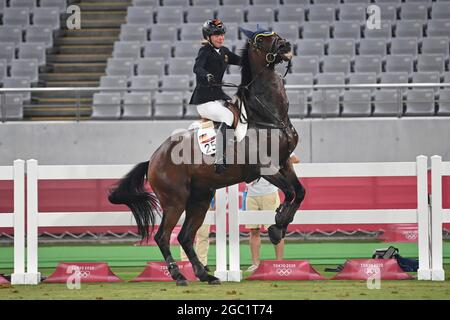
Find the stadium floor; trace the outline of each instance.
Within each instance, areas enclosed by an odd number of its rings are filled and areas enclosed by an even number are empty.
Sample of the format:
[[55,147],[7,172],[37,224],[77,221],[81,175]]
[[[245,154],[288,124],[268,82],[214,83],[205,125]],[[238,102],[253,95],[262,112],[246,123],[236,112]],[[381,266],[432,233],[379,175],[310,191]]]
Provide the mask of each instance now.
[[[122,267],[145,266],[148,261],[162,261],[162,255],[157,247],[150,246],[118,245],[61,245],[55,246],[41,245],[39,249],[39,268],[54,268],[59,261],[96,262],[108,262],[111,267]],[[302,260],[307,260],[314,265],[324,265],[343,264],[347,259],[364,258],[370,258],[375,249],[389,247],[389,243],[371,242],[356,243],[352,242],[329,242],[315,243],[287,242],[285,248],[285,260],[291,260],[295,259]],[[11,245],[6,247],[0,247],[0,271],[13,268],[13,249]],[[415,258],[418,254],[417,244],[412,243],[393,243],[395,247],[399,248],[400,255],[404,257]],[[274,247],[269,243],[261,243],[261,260],[268,260],[275,259]],[[251,260],[249,247],[247,243],[241,242],[241,265],[251,265]],[[444,264],[450,264],[450,242],[444,242]],[[211,244],[207,264],[215,266],[215,245]],[[175,259],[179,259],[179,246],[172,246],[172,252]]]

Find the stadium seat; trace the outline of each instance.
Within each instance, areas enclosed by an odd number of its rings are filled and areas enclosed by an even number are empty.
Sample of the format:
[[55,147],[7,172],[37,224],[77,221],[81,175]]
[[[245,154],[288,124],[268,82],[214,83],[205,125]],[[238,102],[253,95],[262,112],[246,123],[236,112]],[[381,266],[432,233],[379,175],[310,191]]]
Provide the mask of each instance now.
[[189,76],[187,75],[168,75],[162,77],[162,83],[161,90],[164,91],[188,91],[190,88],[190,83]]
[[240,5],[238,6],[245,5],[246,5],[250,2],[246,0],[222,0],[222,4],[224,7],[227,6],[235,6]]
[[[183,94],[180,92],[156,92],[154,97],[155,101],[155,106],[154,119],[179,119],[183,117]],[[196,118],[199,118],[198,113]]]
[[160,77],[165,74],[165,59],[163,58],[142,58],[138,60],[137,65],[137,75],[143,76],[147,76],[156,75]]
[[310,115],[313,116],[331,117],[335,117],[339,115],[340,110],[339,101],[339,90],[325,90],[324,94],[321,89],[320,91],[313,91],[312,96],[312,102]]
[[315,75],[319,72],[319,58],[316,56],[296,56],[292,58],[292,72],[297,73],[311,73]]
[[324,40],[320,39],[299,39],[296,43],[297,51],[298,52],[296,52],[298,56],[321,56],[325,54],[324,49],[325,45],[324,44]]
[[414,57],[409,55],[390,55],[386,57],[386,72],[405,72],[409,73],[409,74],[413,72],[414,62]]
[[253,5],[262,6],[262,5],[273,6],[273,7],[278,6],[279,2],[279,0],[252,0],[253,4]]
[[[180,40],[185,41],[200,41],[202,38],[202,25],[198,23],[186,23],[188,24],[184,24],[182,28],[180,28]],[[230,40],[229,39],[227,34],[226,41]],[[227,31],[228,34],[228,25],[227,23]]]
[[220,1],[218,0],[193,0],[193,5],[196,6],[206,6],[213,7],[213,8],[220,5]]
[[0,26],[0,42],[3,43],[14,43],[15,47],[18,47],[19,45],[22,41],[22,30],[20,27],[12,26]]
[[35,59],[16,59],[12,61],[11,66],[11,77],[24,77],[29,79],[31,83],[35,83],[38,82],[38,61]]
[[309,73],[294,73],[292,74],[288,74],[288,75],[285,79],[286,81],[286,85],[313,85],[314,83],[314,78],[313,74]]
[[[440,76],[438,72],[416,72],[418,73],[413,73],[412,80],[413,83],[439,83],[440,81]],[[435,91],[437,92],[439,90],[437,86],[434,90]]]
[[450,6],[448,2],[449,1],[443,1],[439,2],[432,2],[431,18],[434,19],[448,19],[450,16]]
[[188,57],[195,58],[198,54],[199,51],[202,46],[202,44],[198,40],[196,41],[180,41],[176,43],[175,42],[174,56],[178,58],[184,58]]
[[377,5],[379,6],[381,15],[381,21],[390,21],[394,22],[397,18],[397,5],[392,3],[392,1],[387,1],[384,3],[379,3],[378,1]]
[[399,106],[400,99],[398,90],[386,89],[383,89],[374,91],[374,109],[373,116],[394,116],[401,115],[403,111],[403,107]]
[[167,41],[149,41],[144,44],[144,57],[153,58],[163,58],[167,60],[171,57],[171,42]]
[[[143,89],[151,91],[156,91],[159,87],[159,78],[156,74],[151,76],[133,76],[131,79],[131,83],[130,90],[132,91],[136,89]],[[143,92],[139,90],[135,92]]]
[[128,9],[126,18],[127,24],[132,25],[148,25],[146,26],[153,24],[154,19],[153,18],[154,12],[152,7],[141,7],[135,6],[137,7],[130,6]]
[[448,37],[450,34],[450,22],[447,17],[447,19],[431,20],[428,21],[427,32],[428,36],[431,37]]
[[24,8],[33,9],[36,5],[36,0],[12,0],[14,1],[10,1],[10,7],[19,8]]
[[259,22],[270,23],[274,21],[274,10],[270,7],[264,5],[262,6],[255,6],[247,7],[248,12],[247,13],[247,21],[250,22]]
[[362,39],[360,40],[359,49],[359,54],[362,55],[378,55],[382,56],[386,55],[387,52],[386,47],[386,43],[384,40],[376,39]]
[[333,5],[321,4],[316,4],[314,5],[309,7],[309,21],[316,22],[327,22],[331,23],[331,22],[335,21],[335,8]]
[[406,91],[406,108],[405,115],[419,115],[423,116],[430,115],[434,115],[435,111],[434,95],[434,91],[431,89],[414,89]]
[[377,82],[377,73],[373,72],[361,72],[357,73],[353,73],[349,74],[349,83],[350,85],[355,84],[376,84]]
[[37,8],[33,9],[32,14],[33,12],[33,25],[35,26],[50,27],[54,30],[60,29],[60,14],[58,8],[54,7],[49,7],[47,8]]
[[289,5],[285,3],[285,5],[281,6],[278,7],[278,13],[277,17],[279,22],[296,22],[300,24],[304,22],[305,20],[305,9],[302,7],[298,5]]
[[344,85],[345,83],[345,73],[335,72],[333,73],[321,73],[316,75],[317,83],[319,85]]
[[370,116],[371,112],[371,90],[358,90],[352,89],[348,91],[344,91],[343,98],[343,103],[342,116]]
[[124,97],[123,112],[122,119],[150,119],[152,115],[152,107],[151,94],[147,93],[139,92],[135,92],[131,93],[125,93]]
[[240,5],[238,6],[221,6],[217,8],[217,17],[221,19],[223,21],[227,21],[227,28],[229,23],[235,23],[240,24],[244,22],[244,9]]
[[419,20],[426,21],[428,18],[428,7],[426,4],[420,3],[402,3],[401,7],[400,16],[402,20]]
[[48,8],[50,7],[54,8],[53,7],[59,8],[58,9],[60,13],[64,13],[66,12],[67,4],[67,0],[40,0],[40,7]]
[[7,76],[7,71],[8,65],[6,60],[4,59],[0,59],[0,84]]
[[0,60],[4,60],[8,63],[6,64],[10,64],[13,59],[15,59],[15,47],[13,42],[2,42],[0,48]]
[[133,75],[134,71],[134,59],[124,58],[108,58],[107,63],[106,74],[112,76],[125,76],[129,78]]
[[328,42],[328,55],[346,55],[351,57],[355,55],[355,43],[353,39],[330,39]]
[[179,6],[171,6],[167,7],[157,7],[156,12],[156,22],[159,24],[169,24],[178,25],[183,24],[184,20],[183,15],[183,7]]
[[151,41],[168,41],[172,42],[177,41],[178,37],[178,30],[175,24],[156,24],[151,26],[151,30],[150,37]]
[[[29,79],[24,77],[7,77],[9,78],[5,78],[2,80],[4,89],[5,88],[31,88],[31,84]],[[31,99],[31,92],[22,92],[24,93],[20,93],[23,101],[30,101]]]
[[299,6],[301,5],[306,6],[310,4],[310,1],[308,0],[283,0],[284,5],[287,6],[295,5]]
[[214,9],[208,6],[206,7],[202,7],[196,6],[194,7],[187,8],[187,14],[186,18],[188,23],[197,23],[202,24],[208,19],[213,19],[214,17]]
[[5,8],[3,14],[3,24],[7,26],[14,27],[19,27],[23,29],[27,27],[30,23],[30,10],[26,8],[14,8],[8,7],[10,8]]
[[23,106],[22,95],[20,94],[5,94],[5,99],[4,97],[5,104],[3,107],[3,117],[8,120],[21,120],[23,117]]
[[382,73],[380,77],[380,83],[384,84],[387,83],[392,83],[401,84],[408,83],[408,80],[409,76],[408,72],[385,72],[387,73]]
[[134,59],[135,61],[141,57],[141,47],[139,42],[137,41],[117,41],[114,43],[113,54],[113,58],[127,58]]
[[366,20],[366,5],[362,4],[352,4],[347,3],[345,4],[341,4],[339,7],[339,20],[342,21],[356,21],[360,23]]
[[133,4],[134,6],[147,7],[158,6],[160,1],[158,0],[133,0]]
[[438,99],[439,104],[438,115],[446,116],[450,116],[450,88],[445,88],[447,89],[441,89],[439,92],[439,101]]
[[196,62],[191,58],[170,58],[168,62],[168,74],[171,75],[192,75],[193,71],[194,62]]
[[298,23],[292,22],[279,22],[277,23],[273,23],[272,28],[273,31],[277,33],[280,37],[287,39],[289,41],[296,41],[299,37],[299,27]]
[[382,71],[382,60],[380,56],[376,55],[366,55],[362,56],[355,56],[354,63],[354,72],[374,72],[378,74]]
[[418,52],[418,43],[417,38],[393,38],[391,44],[391,54],[409,55],[416,56]]
[[100,79],[100,87],[103,88],[113,89],[117,89],[122,96],[125,94],[127,87],[127,77],[125,76],[102,76]]
[[323,72],[338,72],[349,73],[350,71],[350,58],[347,56],[323,56],[322,59],[323,66],[322,68]]
[[359,23],[355,22],[336,21],[333,25],[333,30],[334,38],[339,39],[353,39],[358,40],[361,36],[361,27]]
[[443,55],[441,55],[423,54],[418,56],[417,63],[417,71],[422,72],[431,72],[436,71],[442,74],[445,70],[445,60]]
[[346,3],[355,4],[367,4],[371,2],[371,0],[345,0],[342,2]]
[[374,38],[379,39],[391,40],[390,39],[392,34],[392,30],[391,23],[389,22],[382,22],[381,24],[381,28],[379,29],[369,29],[365,27],[364,35],[365,33],[365,38],[374,39]]
[[302,33],[303,39],[323,39],[325,40],[329,38],[329,26],[327,23],[321,22],[306,22],[304,23],[303,24],[303,31]]
[[443,55],[448,58],[449,52],[449,38],[441,37],[437,38],[433,38],[427,37],[429,38],[424,38],[422,41],[422,54],[438,54]]
[[46,53],[45,44],[43,43],[31,43],[27,42],[29,43],[21,43],[19,46],[19,51],[18,55],[19,59],[36,59],[38,63],[39,67],[45,65],[46,61]]
[[50,27],[34,26],[28,26],[26,29],[25,36],[26,42],[39,42],[44,43],[44,44],[46,48],[51,48],[53,45],[53,32],[51,28]]
[[307,96],[305,92],[306,91],[294,90],[287,90],[286,93],[288,98],[289,104],[289,108],[288,112],[289,116],[294,118],[298,117],[303,118],[307,115]]
[[119,119],[121,114],[121,98],[120,93],[113,93],[107,92],[109,93],[94,93],[93,98],[92,114],[91,117],[93,119],[105,119],[103,120]]
[[123,24],[121,27],[120,35],[119,37],[120,41],[136,41],[142,44],[148,40],[148,33],[146,25],[136,25]]
[[424,25],[422,21],[416,21],[410,20],[412,21],[398,21],[396,24],[396,37],[399,38],[416,38],[420,39],[422,37],[423,33],[423,25]]
[[163,7],[164,6],[181,7],[185,7],[189,6],[189,0],[162,0]]

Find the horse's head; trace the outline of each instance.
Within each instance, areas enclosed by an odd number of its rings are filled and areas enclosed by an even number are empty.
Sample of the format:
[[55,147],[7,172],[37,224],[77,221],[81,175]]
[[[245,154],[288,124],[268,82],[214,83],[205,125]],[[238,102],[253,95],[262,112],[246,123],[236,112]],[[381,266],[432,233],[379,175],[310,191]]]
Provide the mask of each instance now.
[[248,37],[249,49],[249,54],[253,55],[253,58],[264,62],[270,64],[275,64],[279,63],[283,61],[290,61],[293,55],[291,44],[287,40],[282,38],[274,32],[263,30],[258,30],[255,32],[249,31],[241,28],[241,31]]

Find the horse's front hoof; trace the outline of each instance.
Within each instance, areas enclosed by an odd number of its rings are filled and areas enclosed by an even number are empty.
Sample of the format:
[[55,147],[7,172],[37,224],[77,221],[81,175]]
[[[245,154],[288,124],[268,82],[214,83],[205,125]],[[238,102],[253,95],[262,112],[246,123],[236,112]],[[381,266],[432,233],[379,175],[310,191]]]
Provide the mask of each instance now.
[[181,280],[176,280],[176,285],[179,286],[188,286],[188,282],[189,281],[185,280],[179,279]]
[[268,233],[270,240],[274,246],[275,245],[276,245],[282,240],[283,236],[283,230],[276,225],[274,224],[275,225],[271,225],[268,229]]
[[211,277],[208,280],[208,284],[211,285],[221,285],[221,283],[220,279],[217,278],[213,276],[209,276]]

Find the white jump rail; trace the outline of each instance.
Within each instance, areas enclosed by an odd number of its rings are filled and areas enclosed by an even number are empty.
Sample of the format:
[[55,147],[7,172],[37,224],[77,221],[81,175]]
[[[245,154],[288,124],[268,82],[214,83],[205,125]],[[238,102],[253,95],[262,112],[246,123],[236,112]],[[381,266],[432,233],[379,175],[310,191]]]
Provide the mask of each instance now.
[[432,208],[431,225],[431,272],[432,280],[441,281],[445,281],[445,273],[443,267],[443,240],[442,235],[443,223],[450,223],[450,209],[443,209],[442,204],[442,180],[443,176],[450,176],[450,162],[442,162],[442,157],[436,155],[431,157],[432,172],[431,181],[432,194],[431,203]]
[[[418,280],[431,280],[431,264],[429,248],[430,234],[428,229],[429,225],[429,216],[427,184],[427,156],[418,156],[415,162],[346,163],[297,164],[294,166],[297,174],[300,178],[305,177],[344,177],[417,176],[417,193],[418,205],[416,209],[349,210],[301,210],[296,214],[292,223],[297,224],[369,224],[392,223],[418,223],[419,235],[418,243],[419,261]],[[274,211],[243,211],[239,209],[238,192],[238,184],[229,188],[229,260],[230,269],[227,280],[239,282],[242,278],[242,272],[240,268],[239,237],[239,224],[274,224]]]
[[25,268],[25,199],[25,170],[25,161],[19,159],[14,161],[13,166],[0,166],[0,180],[13,180],[14,204],[13,213],[0,213],[0,227],[14,227],[14,271],[11,277],[11,284],[26,284],[25,275],[26,275]]
[[[42,213],[38,212],[38,180],[86,179],[117,179],[121,178],[132,169],[132,165],[50,165],[38,165],[38,160],[27,160],[27,185],[28,191],[27,204],[28,208],[27,217],[28,221],[27,228],[27,270],[28,284],[39,284],[41,276],[38,270],[38,227],[85,226],[135,226],[136,224],[131,212],[60,212]],[[219,189],[216,194],[216,211],[209,211],[205,219],[205,224],[216,225],[217,239],[216,253],[217,263],[215,275],[223,281],[227,281],[226,256],[226,189]],[[156,216],[156,224],[160,223],[160,217]],[[182,224],[183,216],[178,223]]]

